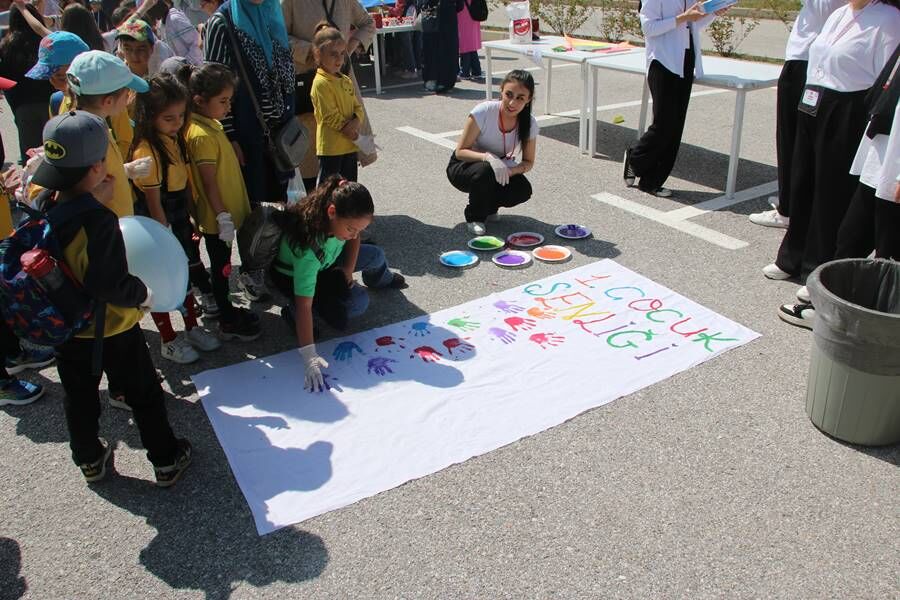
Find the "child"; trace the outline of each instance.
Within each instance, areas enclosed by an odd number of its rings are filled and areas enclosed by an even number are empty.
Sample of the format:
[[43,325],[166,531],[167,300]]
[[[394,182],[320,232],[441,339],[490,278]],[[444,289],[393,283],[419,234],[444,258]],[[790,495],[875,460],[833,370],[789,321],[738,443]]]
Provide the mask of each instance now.
[[118,27],[116,36],[119,52],[133,73],[142,77],[152,76],[158,72],[160,64],[167,58],[174,56],[170,48],[163,42],[157,40],[149,24],[140,19],[131,18]]
[[401,288],[405,286],[405,277],[389,270],[383,251],[377,246],[360,243],[359,235],[373,220],[374,207],[370,192],[360,184],[332,175],[307,197],[276,216],[276,222],[283,232],[278,255],[270,272],[274,284],[286,296],[294,299],[293,307],[288,307],[286,314],[294,313],[295,329],[305,370],[305,387],[313,392],[323,388],[322,368],[329,366],[316,352],[313,328],[313,304],[319,273],[337,265],[349,290],[348,298],[342,304],[348,318],[362,314],[368,306],[368,293],[354,283],[353,272],[362,271],[363,282],[370,288]]
[[356,96],[352,80],[340,72],[346,57],[347,44],[339,30],[323,22],[317,25],[312,43],[313,52],[318,67],[310,92],[317,127],[316,150],[320,162],[319,183],[323,182],[328,175],[337,174],[350,181],[356,181],[358,170],[356,141],[359,137],[365,112]]
[[[135,183],[142,191],[150,216],[171,230],[182,246],[188,258],[191,283],[204,293],[211,293],[212,289],[207,272],[203,266],[197,246],[192,242],[193,228],[189,216],[193,195],[190,188],[185,143],[182,137],[189,94],[173,75],[159,74],[149,80],[150,92],[138,96],[136,103],[135,144],[132,158],[151,157],[154,166],[148,176],[136,179]],[[186,333],[184,339],[176,336],[168,313],[151,313],[160,333],[162,345],[161,356],[176,363],[187,364],[200,359],[196,350],[213,351],[220,347],[220,342],[197,327],[196,303],[193,294],[189,292],[184,299],[184,317]]]
[[[25,74],[29,79],[42,80],[48,80],[57,92],[51,97],[51,104],[50,117],[67,112],[71,109],[73,101],[69,93],[66,75],[69,66],[76,56],[89,50],[87,44],[76,35],[66,31],[56,31],[42,39],[38,51],[38,62]],[[57,111],[53,110],[54,103],[58,106]],[[64,99],[58,96],[63,95]]]
[[482,74],[478,51],[482,48],[481,29],[481,23],[473,19],[470,10],[470,3],[466,0],[464,8],[457,13],[457,21],[459,45],[459,78],[464,80],[480,78]]
[[[63,252],[63,261],[83,288],[98,301],[106,302],[101,364],[105,372],[121,381],[149,460],[153,463],[157,486],[166,487],[174,484],[191,461],[191,444],[185,439],[176,439],[168,422],[162,389],[139,325],[143,310],[152,305],[152,292],[137,278],[129,274],[124,245],[116,215],[100,203],[112,194],[113,182],[107,174],[105,156],[112,147],[106,123],[97,116],[81,110],[50,119],[44,131],[45,157],[34,177],[37,184],[59,192],[58,203],[84,203],[91,208],[56,230]],[[98,392],[99,375],[94,375],[92,361],[96,341],[93,324],[57,348],[58,371],[66,396],[64,403],[73,461],[79,466],[88,483],[104,478],[113,448],[98,436],[100,408]]]
[[[219,314],[219,334],[222,339],[255,340],[260,334],[259,318],[250,311],[232,306],[229,297],[229,280],[231,248],[236,232],[250,211],[249,200],[236,154],[219,121],[229,113],[235,86],[234,76],[228,68],[218,63],[208,63],[192,72],[189,82],[192,105],[191,121],[186,134],[187,150],[196,191],[194,203],[196,221],[203,236],[210,259],[213,295]],[[208,306],[205,302],[204,313]]]
[[[482,102],[472,109],[466,120],[462,135],[446,169],[449,181],[456,189],[469,193],[469,201],[464,213],[468,232],[474,235],[484,235],[486,222],[499,220],[498,207],[511,207],[526,202],[532,195],[532,186],[524,175],[533,168],[536,152],[538,125],[531,110],[535,86],[531,74],[522,70],[513,70],[501,82],[500,100]],[[521,150],[521,160],[515,160]]]

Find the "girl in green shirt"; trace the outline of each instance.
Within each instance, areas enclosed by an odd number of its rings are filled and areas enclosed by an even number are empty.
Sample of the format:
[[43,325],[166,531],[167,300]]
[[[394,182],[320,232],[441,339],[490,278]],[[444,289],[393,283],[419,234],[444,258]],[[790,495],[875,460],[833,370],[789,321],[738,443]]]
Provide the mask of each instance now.
[[368,306],[368,291],[354,283],[353,273],[359,271],[367,288],[402,288],[406,286],[403,276],[389,270],[383,251],[377,245],[361,244],[359,235],[373,220],[374,206],[370,192],[362,185],[334,175],[325,179],[320,186],[300,202],[276,214],[276,222],[283,232],[278,255],[270,274],[274,285],[293,302],[282,312],[295,327],[306,374],[305,387],[311,391],[321,391],[324,386],[322,371],[329,364],[317,354],[314,342],[313,323],[314,298],[320,273],[335,268],[329,275],[341,275],[348,289],[339,302],[344,319],[362,314]]

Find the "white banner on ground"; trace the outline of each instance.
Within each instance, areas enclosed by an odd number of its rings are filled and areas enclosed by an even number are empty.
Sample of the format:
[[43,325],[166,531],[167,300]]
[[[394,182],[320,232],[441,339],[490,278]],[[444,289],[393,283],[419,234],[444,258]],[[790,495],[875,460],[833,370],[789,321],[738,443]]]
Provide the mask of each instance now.
[[327,371],[328,392],[310,393],[303,390],[303,369],[297,350],[201,373],[193,377],[204,407],[250,507],[260,534],[328,512],[555,426],[583,412],[650,385],[754,339],[759,335],[607,259],[430,315],[318,344],[319,353],[331,363]]

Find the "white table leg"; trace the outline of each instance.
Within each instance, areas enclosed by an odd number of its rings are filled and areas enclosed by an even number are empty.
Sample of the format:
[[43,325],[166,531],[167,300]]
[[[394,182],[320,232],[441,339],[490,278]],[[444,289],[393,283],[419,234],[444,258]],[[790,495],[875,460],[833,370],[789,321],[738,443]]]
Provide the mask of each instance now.
[[727,198],[732,198],[734,194],[735,190],[737,172],[739,164],[743,116],[745,105],[745,101],[746,91],[742,89],[737,89],[732,136],[731,151],[729,159],[728,171],[725,194]]
[[589,118],[589,131],[588,142],[589,150],[588,154],[592,159],[597,153],[597,100],[598,92],[597,87],[598,69],[588,66],[589,103],[590,109],[588,114]]
[[551,90],[552,68],[552,58],[546,58],[546,79],[545,102],[544,114],[550,114],[550,100]]
[[485,91],[487,100],[492,100],[492,81],[493,77],[492,68],[492,49],[489,47],[485,47],[485,65],[486,69],[485,78]]
[[646,77],[645,76],[643,88],[641,108],[638,127],[638,139],[642,136],[646,128],[647,113],[650,97],[650,92]]
[[581,71],[582,93],[581,105],[579,117],[579,151],[583,154],[588,151],[587,136],[588,138],[587,125],[588,102],[589,96],[589,85],[587,73],[588,69],[587,61],[581,62]]
[[373,38],[373,49],[375,78],[376,94],[382,94],[381,73],[381,56],[379,39],[379,35],[377,32]]

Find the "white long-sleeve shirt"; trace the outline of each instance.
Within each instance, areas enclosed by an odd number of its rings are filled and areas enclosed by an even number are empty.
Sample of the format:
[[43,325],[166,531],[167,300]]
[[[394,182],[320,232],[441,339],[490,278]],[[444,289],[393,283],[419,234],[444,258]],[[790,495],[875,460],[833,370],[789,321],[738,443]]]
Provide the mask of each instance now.
[[900,106],[895,111],[890,135],[880,134],[871,139],[864,134],[850,170],[851,174],[859,176],[860,182],[876,190],[876,197],[893,202],[895,189],[900,177]]
[[644,0],[640,12],[640,20],[646,43],[647,67],[654,60],[659,61],[666,69],[675,74],[684,77],[684,62],[685,50],[689,48],[689,35],[693,36],[693,43],[695,59],[695,75],[699,77],[703,76],[701,49],[700,31],[716,17],[713,13],[691,24],[690,29],[687,23],[676,24],[676,17],[693,4],[694,0]]
[[810,46],[807,73],[807,84],[820,86],[840,92],[852,92],[868,89],[874,82],[900,42],[900,11],[892,6],[873,0],[862,9],[854,11],[849,4],[835,10],[827,20],[821,32]]
[[837,9],[845,4],[845,0],[803,0],[803,5],[793,25],[786,47],[785,60],[797,60],[804,61],[808,60],[809,48],[822,29],[829,16]]

